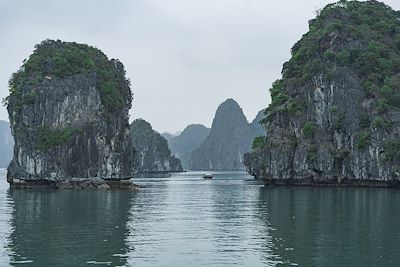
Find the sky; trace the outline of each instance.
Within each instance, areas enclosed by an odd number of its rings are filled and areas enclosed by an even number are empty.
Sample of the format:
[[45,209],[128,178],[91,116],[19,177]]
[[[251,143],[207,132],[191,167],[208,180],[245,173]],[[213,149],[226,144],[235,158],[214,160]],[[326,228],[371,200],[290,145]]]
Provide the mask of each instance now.
[[[281,77],[280,73],[283,63],[290,58],[290,49],[308,29],[308,20],[314,18],[316,11],[332,1],[318,0],[295,1],[290,0],[98,0],[0,0],[0,98],[8,96],[8,80],[11,74],[19,69],[24,59],[29,57],[36,44],[46,39],[58,39],[88,44],[99,48],[110,58],[117,58],[125,65],[127,77],[131,79],[134,99],[130,113],[130,120],[142,118],[150,122],[157,131],[174,133],[182,130],[189,124],[200,123],[210,127],[216,110],[219,104],[229,98],[235,99],[241,106],[248,120],[253,120],[257,113],[270,103],[269,89],[273,81]],[[384,2],[396,10],[400,9],[400,0],[385,0]],[[8,120],[6,107],[0,106],[0,120]]]

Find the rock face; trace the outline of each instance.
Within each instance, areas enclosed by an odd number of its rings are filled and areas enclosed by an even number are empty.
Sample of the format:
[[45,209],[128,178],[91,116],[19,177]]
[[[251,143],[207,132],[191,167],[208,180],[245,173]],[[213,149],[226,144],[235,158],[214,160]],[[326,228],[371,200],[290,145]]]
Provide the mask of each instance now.
[[384,4],[374,1],[359,2],[355,1],[342,1],[324,8],[316,19],[310,21],[310,31],[292,48],[292,59],[283,65],[282,78],[275,82],[271,90],[272,102],[268,108],[265,120],[267,135],[262,146],[256,148],[254,152],[246,155],[244,159],[248,171],[255,176],[274,184],[323,184],[388,185],[398,184],[400,177],[400,48],[400,15]]
[[171,152],[168,147],[168,143],[166,139],[159,134],[158,132],[154,131],[149,123],[142,119],[137,119],[130,125],[130,131],[133,145],[137,155],[138,164],[139,168],[139,172],[179,172],[183,171],[180,160],[173,156],[171,156]]
[[191,153],[201,145],[204,141],[208,135],[210,131],[210,129],[200,124],[193,124],[188,126],[183,130],[181,134],[173,138],[169,141],[169,145],[172,153],[180,159],[182,163],[183,169],[190,169],[189,161],[190,162]]
[[228,99],[219,106],[216,112],[209,135],[207,137],[200,147],[194,150],[191,155],[190,168],[193,170],[244,170],[244,165],[242,164],[242,160],[244,153],[250,151],[252,142],[255,136],[254,135],[252,127],[248,122],[242,110],[236,101],[232,99]]
[[259,111],[254,119],[250,124],[251,129],[253,137],[261,136],[265,136],[266,134],[265,129],[262,125],[262,123],[261,123],[265,116],[265,109],[260,111]]
[[46,40],[35,47],[35,51],[24,64],[18,72],[14,73],[10,80],[10,93],[7,107],[15,143],[13,159],[8,168],[7,180],[11,184],[52,184],[79,179],[126,179],[132,177],[135,169],[128,126],[128,111],[131,106],[131,92],[129,82],[125,77],[123,65],[117,60],[110,60],[98,49],[82,44]]
[[0,168],[7,168],[12,159],[13,153],[14,141],[12,136],[9,122],[5,121],[0,121],[0,152],[1,150],[0,159]]

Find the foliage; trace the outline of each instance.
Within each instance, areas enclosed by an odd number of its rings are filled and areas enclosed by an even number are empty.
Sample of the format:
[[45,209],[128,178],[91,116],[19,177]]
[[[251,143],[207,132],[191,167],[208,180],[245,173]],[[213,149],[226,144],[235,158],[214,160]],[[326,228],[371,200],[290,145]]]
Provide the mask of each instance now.
[[390,108],[389,102],[385,99],[379,99],[377,105],[376,109],[379,114],[382,114],[387,112]]
[[386,129],[391,127],[391,123],[387,120],[379,116],[373,119],[371,126],[376,129]]
[[306,138],[312,138],[315,132],[316,128],[316,124],[314,122],[310,122],[310,121],[305,123],[302,129],[303,136]]
[[292,98],[290,98],[287,105],[287,109],[290,115],[295,116],[300,116],[304,107],[304,104],[300,103]]
[[370,119],[368,114],[366,113],[362,113],[359,119],[359,124],[360,128],[364,129],[365,128],[369,128],[370,124]]
[[[84,74],[95,73],[97,80],[97,85],[101,98],[103,104],[108,112],[119,112],[127,101],[131,102],[131,94],[129,88],[129,82],[125,77],[125,71],[122,63],[115,59],[108,60],[107,56],[98,49],[84,44],[80,44],[73,42],[66,42],[50,40],[46,40],[35,46],[34,51],[17,72],[12,75],[9,81],[9,90],[10,96],[17,100],[19,96],[23,93],[24,86],[35,86],[41,83],[46,77],[57,77],[62,79],[77,74]],[[34,98],[30,98],[25,103],[31,104]]]
[[253,141],[252,145],[252,149],[255,150],[260,149],[264,147],[266,142],[266,137],[264,136],[257,136],[259,137],[255,137],[255,139]]
[[69,140],[73,133],[73,130],[69,128],[65,128],[61,129],[57,128],[55,129],[45,126],[43,126],[39,128],[38,134],[38,138],[37,147],[41,150],[47,150],[53,147],[64,144],[65,143]]
[[359,134],[356,139],[356,146],[358,149],[362,149],[366,147],[367,145],[371,140],[371,136],[370,132],[366,131],[364,131]]
[[[283,85],[290,81],[297,86],[303,86],[310,82],[312,78],[321,75],[328,79],[332,79],[333,70],[343,67],[353,71],[361,80],[367,96],[376,98],[380,103],[377,108],[381,112],[386,112],[395,107],[400,107],[400,13],[393,10],[383,3],[376,1],[341,1],[327,6],[319,11],[316,18],[309,21],[309,31],[293,46],[291,59],[283,65],[282,78],[278,85]],[[273,100],[269,109],[273,109],[280,103],[284,103],[288,95],[284,86],[278,86],[274,85],[271,94]]]
[[400,138],[391,138],[384,142],[383,147],[384,147],[383,160],[385,161],[400,160]]
[[283,80],[276,80],[273,84],[271,90],[270,88],[271,96],[271,101],[272,99],[270,106],[266,109],[266,113],[267,112],[271,111],[274,107],[279,106],[286,102],[289,98],[287,94],[284,90],[284,87]]

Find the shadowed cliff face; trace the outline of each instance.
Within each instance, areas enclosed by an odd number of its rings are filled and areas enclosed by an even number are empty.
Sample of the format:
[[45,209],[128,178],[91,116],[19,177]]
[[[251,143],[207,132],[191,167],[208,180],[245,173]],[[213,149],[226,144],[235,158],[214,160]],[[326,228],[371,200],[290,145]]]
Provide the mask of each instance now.
[[131,124],[130,129],[131,136],[133,144],[137,157],[139,172],[169,172],[182,171],[182,168],[180,160],[173,156],[171,156],[171,152],[169,149],[167,140],[158,133],[154,131],[149,123],[142,119],[137,119]]
[[228,99],[218,107],[212,125],[210,133],[200,147],[192,152],[190,166],[191,170],[243,170],[242,158],[245,152],[250,151],[251,143],[255,136],[254,135],[252,127],[248,122],[237,102],[232,99]]
[[[131,106],[131,94],[129,83],[125,78],[125,72],[121,63],[115,60],[109,60],[100,50],[84,45],[54,41],[46,41],[39,45],[20,71],[14,74],[10,82],[10,94],[7,107],[15,143],[13,159],[8,169],[8,181],[12,184],[14,179],[31,180],[68,180],[72,178],[132,178],[134,167],[128,124],[128,111]],[[67,58],[70,65],[65,65],[64,59]]]
[[398,44],[400,37],[400,18],[398,13],[381,3],[372,1],[362,2],[353,1],[346,3],[339,3],[327,6],[316,19],[310,21],[310,31],[293,47],[291,60],[285,64],[282,72],[283,78],[275,82],[271,90],[272,102],[268,109],[265,121],[267,132],[264,146],[245,156],[244,160],[249,172],[257,177],[283,183],[351,183],[355,181],[376,180],[386,182],[400,179],[400,115],[399,111],[400,103],[399,77],[400,51]]

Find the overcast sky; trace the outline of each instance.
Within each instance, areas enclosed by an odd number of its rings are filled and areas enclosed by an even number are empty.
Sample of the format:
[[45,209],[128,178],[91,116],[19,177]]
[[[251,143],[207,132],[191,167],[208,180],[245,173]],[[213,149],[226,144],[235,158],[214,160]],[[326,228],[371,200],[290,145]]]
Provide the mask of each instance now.
[[[295,1],[291,0],[86,0],[36,0],[0,0],[0,56],[1,60],[0,75],[0,98],[8,95],[7,83],[10,76],[32,52],[34,45],[47,38],[86,43],[97,47],[107,54],[109,58],[119,58],[125,66],[128,76],[132,81],[132,88],[134,95],[133,107],[130,113],[132,120],[140,117],[149,121],[157,131],[180,132],[187,124],[200,123],[210,126],[216,109],[221,102],[228,98],[233,98],[238,101],[249,121],[253,119],[258,111],[266,107],[270,101],[268,89],[273,81],[280,77],[281,65],[290,58],[290,47],[308,30],[308,20],[315,17],[315,11],[332,1],[318,0]],[[384,2],[396,10],[400,9],[400,0],[385,0]],[[6,109],[1,106],[0,119],[8,120]]]

